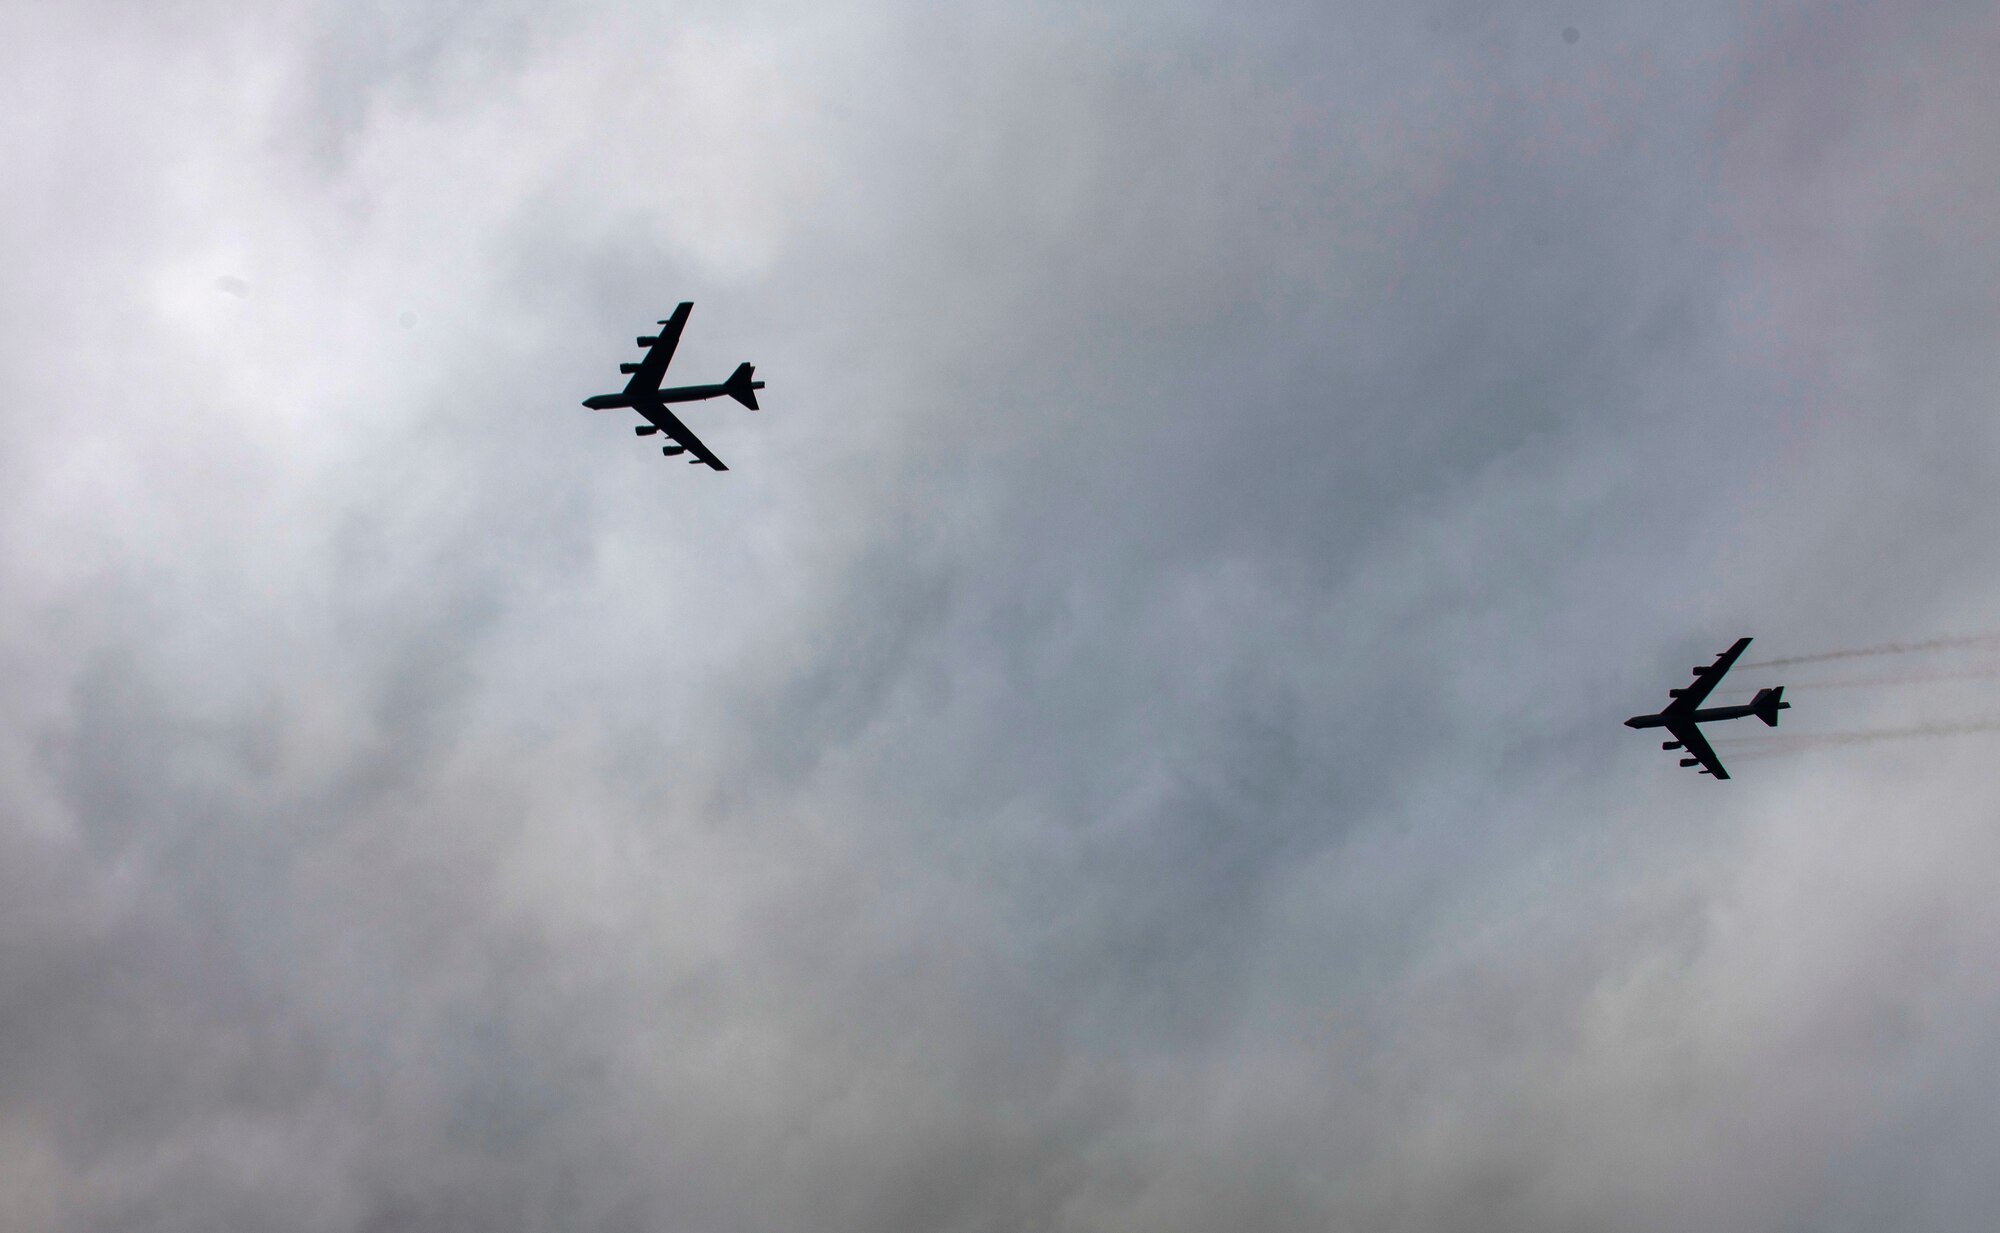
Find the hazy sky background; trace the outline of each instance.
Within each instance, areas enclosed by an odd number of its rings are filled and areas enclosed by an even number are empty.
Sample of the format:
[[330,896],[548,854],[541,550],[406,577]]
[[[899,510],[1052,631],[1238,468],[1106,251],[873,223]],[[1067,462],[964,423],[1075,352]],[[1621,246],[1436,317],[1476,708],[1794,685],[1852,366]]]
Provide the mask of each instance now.
[[[1029,5],[569,3],[25,5],[0,48],[0,927],[0,1209],[9,1228],[84,1231],[879,1233],[1977,1229],[2000,1207],[2000,835],[1993,735],[1803,748],[1743,743],[1735,781],[1713,783],[1619,725],[1743,633],[1764,658],[1999,628],[2000,21],[1990,5]],[[1728,694],[1793,681],[1783,736],[2000,718],[1990,653],[1739,671]],[[748,358],[768,382],[760,412],[711,403],[688,413],[729,474],[664,461],[620,413],[580,409],[680,299],[696,305],[673,375],[708,382]],[[1953,677],[1806,689],[1812,678]]]

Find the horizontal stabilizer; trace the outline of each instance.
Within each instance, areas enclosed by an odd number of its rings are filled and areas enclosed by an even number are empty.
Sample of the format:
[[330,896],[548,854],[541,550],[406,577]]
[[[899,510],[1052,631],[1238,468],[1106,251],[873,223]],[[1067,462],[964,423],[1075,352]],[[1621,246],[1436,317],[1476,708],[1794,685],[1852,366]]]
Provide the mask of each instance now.
[[754,391],[765,387],[763,382],[753,380],[754,366],[747,362],[739,365],[723,386],[724,392],[749,409],[759,409]]
[[1761,689],[1751,703],[1751,710],[1765,725],[1775,727],[1778,723],[1778,710],[1789,709],[1791,704],[1782,700],[1783,686]]

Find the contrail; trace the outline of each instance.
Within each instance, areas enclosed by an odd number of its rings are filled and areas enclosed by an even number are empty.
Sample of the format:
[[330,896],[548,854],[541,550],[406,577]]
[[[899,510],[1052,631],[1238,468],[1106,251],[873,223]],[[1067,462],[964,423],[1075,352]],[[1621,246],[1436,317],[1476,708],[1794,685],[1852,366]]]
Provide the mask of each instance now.
[[1803,690],[1875,687],[1933,683],[1947,683],[1971,680],[2000,678],[2000,665],[1976,665],[1948,671],[1787,682],[1787,688],[1794,691]]
[[1906,727],[1823,733],[1802,733],[1741,738],[1732,742],[1721,751],[1726,758],[1754,758],[1783,753],[1917,739],[2000,733],[2000,717],[1964,721],[1920,724]]
[[1935,638],[1913,642],[1893,642],[1867,647],[1764,660],[1741,665],[1745,668],[1770,668],[1860,658],[1909,654],[1933,651],[2000,648],[2000,633],[1980,634]]

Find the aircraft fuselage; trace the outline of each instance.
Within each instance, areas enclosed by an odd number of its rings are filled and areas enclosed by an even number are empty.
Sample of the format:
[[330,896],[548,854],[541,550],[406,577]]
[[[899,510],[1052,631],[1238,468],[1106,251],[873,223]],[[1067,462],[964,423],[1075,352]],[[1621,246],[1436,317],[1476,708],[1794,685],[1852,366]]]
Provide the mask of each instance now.
[[582,406],[593,409],[636,408],[644,404],[687,402],[702,401],[722,396],[730,392],[725,383],[669,388],[635,394],[627,392],[597,395],[583,401]]
[[1633,717],[1625,721],[1625,726],[1637,729],[1666,726],[1672,723],[1701,723],[1747,717],[1759,714],[1755,705],[1746,705],[1701,709],[1677,714],[1666,712]]

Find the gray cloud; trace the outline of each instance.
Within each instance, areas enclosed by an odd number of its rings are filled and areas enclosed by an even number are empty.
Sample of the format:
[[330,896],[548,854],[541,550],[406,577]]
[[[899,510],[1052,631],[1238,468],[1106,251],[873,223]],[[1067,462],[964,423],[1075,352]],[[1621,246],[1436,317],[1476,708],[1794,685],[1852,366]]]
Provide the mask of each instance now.
[[[19,190],[0,216],[10,267],[0,449],[0,1203],[49,1229],[1285,1229],[1965,1227],[1991,1206],[1990,906],[1991,810],[1976,750],[1907,762],[1769,759],[1725,786],[1680,776],[1615,724],[1741,632],[1772,646],[1853,646],[1992,625],[1991,174],[1983,12],[1598,11],[1572,44],[1561,22],[1442,4],[1324,12],[1288,4],[945,14],[897,5],[653,11],[621,5],[193,12],[172,28],[46,15],[4,52]],[[641,328],[683,297],[698,304],[677,364],[698,376],[749,357],[771,383],[764,410],[695,412],[729,476],[663,465],[614,414],[581,411]],[[1917,698],[1819,694],[1787,718],[1869,732],[1920,723]]]

